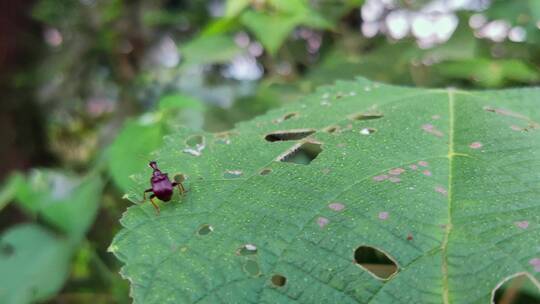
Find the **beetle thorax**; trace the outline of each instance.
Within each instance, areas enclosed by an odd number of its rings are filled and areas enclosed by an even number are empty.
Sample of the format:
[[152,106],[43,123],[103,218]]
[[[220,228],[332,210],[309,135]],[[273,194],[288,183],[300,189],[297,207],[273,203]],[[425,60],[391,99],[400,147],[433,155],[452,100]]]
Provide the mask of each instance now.
[[151,178],[151,182],[154,183],[169,179],[168,178],[167,175],[162,173],[158,171],[159,172],[154,172],[152,177]]

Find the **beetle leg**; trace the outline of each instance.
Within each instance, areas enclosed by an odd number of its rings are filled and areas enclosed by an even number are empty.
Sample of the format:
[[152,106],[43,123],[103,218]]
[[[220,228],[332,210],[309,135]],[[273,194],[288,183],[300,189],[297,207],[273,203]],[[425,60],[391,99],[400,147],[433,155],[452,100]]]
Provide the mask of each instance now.
[[179,190],[181,195],[185,195],[184,194],[186,191],[183,185],[182,184],[182,183],[177,182],[173,182],[172,184],[173,186],[177,186]]
[[143,192],[143,202],[146,201],[146,193],[151,192],[152,192],[152,188],[148,189]]
[[153,194],[150,196],[150,200],[156,211],[157,215],[161,214],[160,213],[160,209],[158,205],[154,202],[154,198],[156,197],[155,194]]

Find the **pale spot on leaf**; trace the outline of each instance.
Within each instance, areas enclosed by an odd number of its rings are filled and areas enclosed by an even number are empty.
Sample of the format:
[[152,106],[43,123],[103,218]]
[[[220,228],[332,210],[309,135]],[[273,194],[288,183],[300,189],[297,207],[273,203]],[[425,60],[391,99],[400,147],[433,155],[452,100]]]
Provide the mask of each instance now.
[[382,212],[381,211],[378,215],[378,217],[380,220],[384,220],[388,219],[389,215],[389,213],[385,211]]
[[317,220],[317,224],[318,224],[320,228],[324,228],[329,222],[329,219],[328,219],[324,217],[319,217]]
[[401,179],[397,177],[392,176],[392,177],[389,178],[389,181],[393,183],[400,183],[401,181]]
[[406,171],[402,168],[394,168],[396,169],[391,169],[389,172],[390,175],[399,175]]
[[424,161],[419,161],[418,164],[419,166],[426,167],[429,165],[428,162]]
[[426,176],[432,176],[432,172],[428,170],[423,170],[422,173]]
[[444,187],[440,186],[436,186],[435,189],[435,191],[445,196],[449,193],[448,192]]
[[519,221],[515,222],[516,227],[523,229],[527,229],[529,225],[529,222],[527,221]]
[[338,212],[343,210],[345,207],[345,205],[341,203],[337,202],[335,202],[328,205],[328,206],[331,210],[338,211]]
[[224,178],[236,178],[242,176],[243,172],[240,170],[226,170],[224,173]]
[[369,135],[375,132],[377,130],[370,128],[363,128],[360,132],[360,134],[365,135]]
[[444,135],[441,131],[437,129],[434,125],[430,124],[424,124],[422,127],[423,130],[428,133],[434,135],[438,137],[443,137]]
[[473,149],[478,149],[482,147],[483,146],[482,143],[478,142],[474,142],[470,144],[469,147]]
[[252,244],[247,244],[246,243],[245,248],[250,251],[254,251],[257,250],[256,246]]
[[529,261],[529,264],[533,266],[535,271],[538,272],[540,272],[540,258],[534,258]]
[[388,177],[387,175],[379,175],[374,177],[373,176],[373,180],[378,182],[383,181],[389,178]]
[[187,148],[183,150],[183,152],[189,154],[193,156],[200,156],[201,154],[201,152],[195,149],[189,148]]

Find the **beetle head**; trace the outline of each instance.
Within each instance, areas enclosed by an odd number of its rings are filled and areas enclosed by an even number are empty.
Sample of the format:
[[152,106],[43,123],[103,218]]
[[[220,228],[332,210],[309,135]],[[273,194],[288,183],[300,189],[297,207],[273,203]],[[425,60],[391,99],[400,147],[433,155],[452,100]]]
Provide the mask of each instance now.
[[150,160],[149,165],[153,170],[159,170],[157,166],[157,165],[156,161],[151,161]]

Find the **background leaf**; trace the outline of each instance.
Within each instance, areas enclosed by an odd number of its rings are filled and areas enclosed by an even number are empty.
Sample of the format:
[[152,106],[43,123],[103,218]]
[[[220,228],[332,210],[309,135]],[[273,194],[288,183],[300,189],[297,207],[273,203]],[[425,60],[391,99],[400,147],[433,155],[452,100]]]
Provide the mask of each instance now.
[[299,24],[300,18],[295,15],[268,15],[260,12],[252,11],[247,11],[242,15],[241,20],[244,25],[254,34],[270,54],[275,54],[293,29]]
[[238,15],[242,10],[249,6],[250,2],[250,0],[227,0],[226,2],[225,15],[227,17],[234,17]]
[[214,34],[212,35],[204,35],[196,38],[180,48],[181,53],[185,60],[183,64],[185,66],[189,66],[201,64],[223,63],[230,60],[241,53],[242,49],[236,45],[232,38],[223,34]]
[[[110,173],[114,181],[119,187],[125,191],[132,185],[130,176],[146,168],[148,164],[150,152],[156,149],[162,141],[161,139],[163,136],[161,125],[152,121],[155,119],[153,113],[140,120],[128,122],[124,127],[110,148],[109,167]],[[148,119],[148,123],[143,122]]]
[[40,226],[32,224],[22,224],[11,228],[3,233],[0,237],[0,303],[21,304],[41,301],[55,294],[62,287],[69,272],[70,258],[72,251],[68,241],[52,234]]

